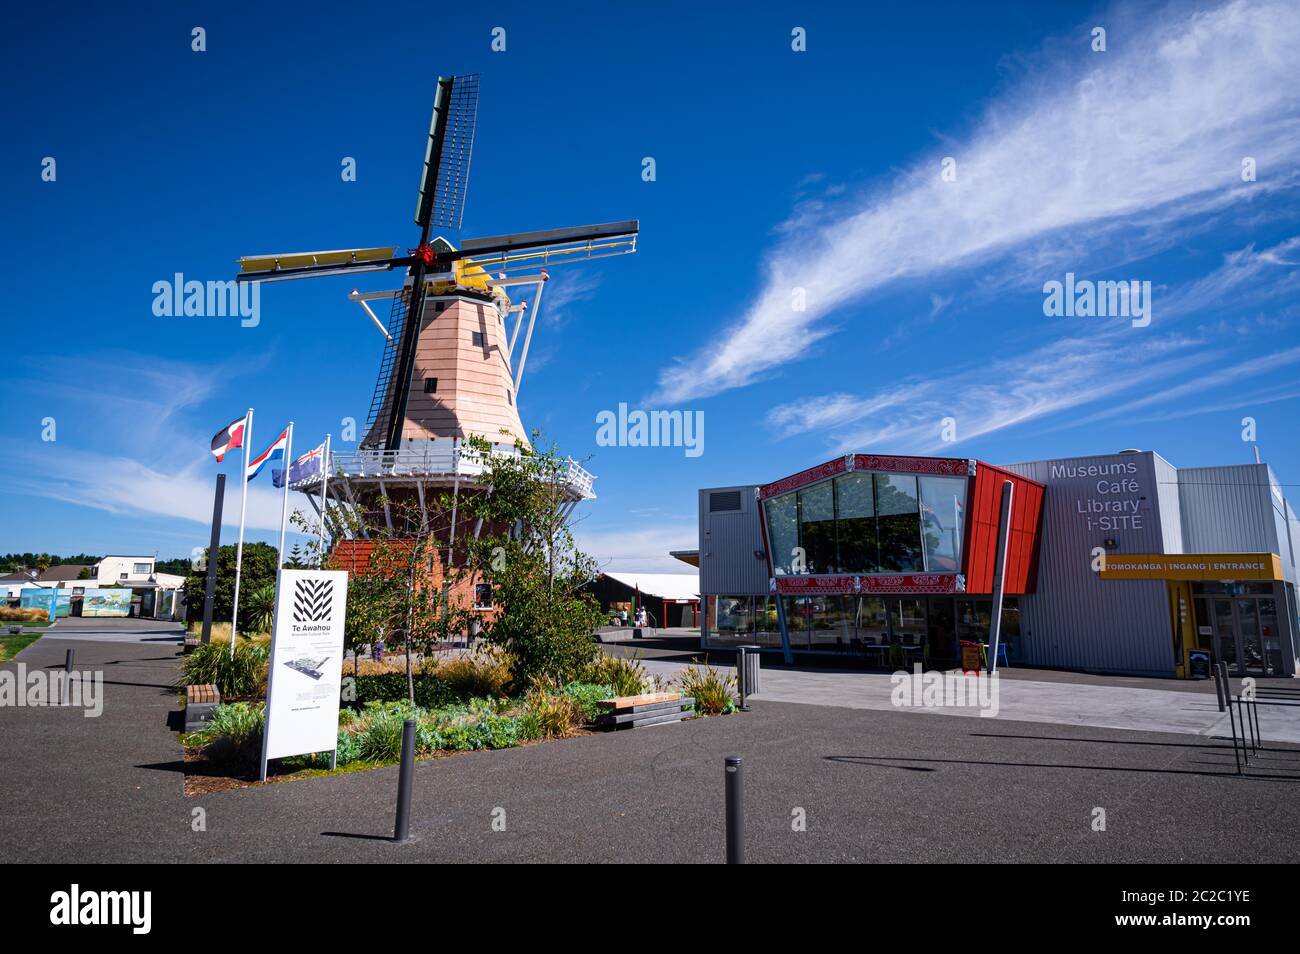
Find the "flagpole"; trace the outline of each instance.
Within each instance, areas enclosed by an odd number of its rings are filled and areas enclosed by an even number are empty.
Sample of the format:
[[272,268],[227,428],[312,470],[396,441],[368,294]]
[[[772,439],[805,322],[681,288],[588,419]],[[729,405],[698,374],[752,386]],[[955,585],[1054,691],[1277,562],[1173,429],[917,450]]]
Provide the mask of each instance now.
[[236,574],[232,610],[230,642],[230,659],[234,659],[237,630],[237,621],[242,565],[242,554],[246,513],[248,476],[247,472],[249,463],[252,443],[253,410],[251,407],[247,412],[243,438],[244,462],[241,472],[242,493],[241,498],[241,509],[236,562]]
[[320,557],[320,566],[323,567],[325,562],[324,539],[327,508],[327,489],[329,473],[329,465],[331,445],[331,435],[327,433],[324,452],[324,458],[322,464],[322,478],[320,526],[318,545]]
[[290,421],[286,430],[287,434],[283,460],[284,461],[283,482],[282,513],[280,528],[277,573],[277,585],[279,569],[283,567],[286,529],[290,470],[292,463],[293,422]]

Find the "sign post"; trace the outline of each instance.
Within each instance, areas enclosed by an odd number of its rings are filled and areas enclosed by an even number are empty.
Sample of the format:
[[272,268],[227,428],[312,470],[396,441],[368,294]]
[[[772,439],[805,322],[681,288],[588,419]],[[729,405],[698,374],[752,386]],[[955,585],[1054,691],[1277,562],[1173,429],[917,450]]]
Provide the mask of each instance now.
[[209,643],[210,639],[218,562],[225,483],[225,473],[217,473],[212,526],[208,556],[201,638],[203,644]]
[[987,670],[990,674],[995,673],[1001,633],[1001,621],[1004,596],[1007,554],[1009,542],[1010,520],[1013,498],[1014,486],[1012,481],[1004,480],[1002,490],[998,534],[996,545],[995,574],[990,624],[989,652],[987,662]]
[[259,779],[265,782],[269,759],[316,752],[335,751],[337,743],[348,572],[314,569],[280,569],[277,579],[277,597],[269,659],[266,710]]

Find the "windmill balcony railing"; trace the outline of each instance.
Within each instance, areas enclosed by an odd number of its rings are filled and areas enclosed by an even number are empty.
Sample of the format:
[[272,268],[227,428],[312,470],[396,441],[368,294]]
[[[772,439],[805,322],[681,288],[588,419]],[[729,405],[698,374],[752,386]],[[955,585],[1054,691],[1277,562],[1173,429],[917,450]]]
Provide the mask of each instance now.
[[[425,447],[405,448],[396,451],[363,449],[352,453],[330,453],[329,475],[360,480],[390,478],[396,480],[430,478],[479,478],[488,468],[481,454],[450,443],[429,442]],[[565,463],[565,473],[569,487],[580,498],[593,498],[595,476],[575,461],[568,459]],[[306,491],[319,487],[320,475],[313,475],[291,483],[291,489]],[[495,445],[494,454],[515,456],[519,453],[513,446]]]

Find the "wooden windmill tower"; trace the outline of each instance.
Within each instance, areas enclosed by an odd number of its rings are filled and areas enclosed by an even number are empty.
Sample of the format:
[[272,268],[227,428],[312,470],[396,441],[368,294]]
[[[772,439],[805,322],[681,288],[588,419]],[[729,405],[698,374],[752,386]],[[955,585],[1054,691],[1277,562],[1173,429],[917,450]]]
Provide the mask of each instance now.
[[[417,504],[423,520],[447,525],[453,542],[458,531],[456,515],[434,513],[433,501],[449,486],[455,495],[478,492],[482,465],[463,450],[463,441],[472,434],[489,439],[501,453],[513,453],[516,439],[528,444],[518,411],[518,397],[549,266],[635,252],[638,222],[628,221],[470,239],[456,247],[433,230],[461,228],[477,112],[479,76],[472,74],[438,79],[414,220],[421,230],[418,245],[397,256],[397,246],[241,257],[238,280],[260,282],[405,269],[405,280],[401,289],[348,296],[362,307],[387,339],[363,436],[355,453],[334,453],[327,465],[329,502],[371,521],[384,520],[395,531],[392,501],[405,499]],[[570,461],[568,508],[593,495],[591,473]],[[320,476],[291,484],[316,505]],[[509,290],[535,288],[532,300],[511,301]],[[389,304],[386,326],[370,306],[375,300]]]

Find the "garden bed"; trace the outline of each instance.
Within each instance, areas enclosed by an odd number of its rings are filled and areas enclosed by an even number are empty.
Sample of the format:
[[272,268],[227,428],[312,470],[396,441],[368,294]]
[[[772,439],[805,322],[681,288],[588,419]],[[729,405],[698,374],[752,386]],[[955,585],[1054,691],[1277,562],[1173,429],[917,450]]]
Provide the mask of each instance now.
[[[330,770],[328,752],[276,760],[269,767],[268,783],[363,771],[399,762],[403,722],[409,718],[417,721],[417,759],[426,760],[592,734],[612,698],[665,689],[634,660],[599,657],[584,673],[592,681],[536,682],[523,694],[510,695],[510,667],[496,656],[461,657],[423,669],[416,680],[416,705],[409,704],[405,672],[372,671],[356,678],[356,693],[341,708],[337,743],[338,767]],[[214,709],[212,721],[202,729],[179,737],[184,750],[186,796],[255,785],[263,730],[263,702],[256,700],[226,702]],[[734,712],[731,683],[708,666],[688,669],[680,680],[683,694],[699,701],[690,707],[689,717]],[[264,679],[251,658],[235,661],[228,685],[246,692]],[[224,673],[201,660],[185,671],[187,679],[215,675],[218,686]]]

